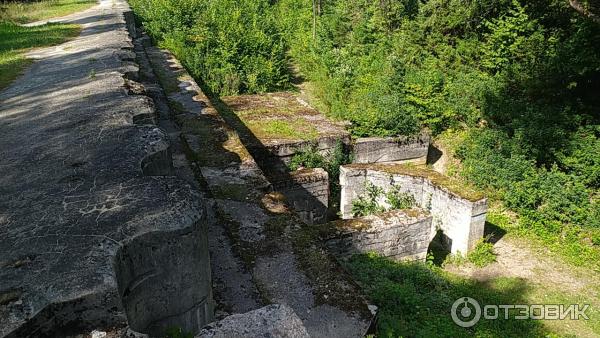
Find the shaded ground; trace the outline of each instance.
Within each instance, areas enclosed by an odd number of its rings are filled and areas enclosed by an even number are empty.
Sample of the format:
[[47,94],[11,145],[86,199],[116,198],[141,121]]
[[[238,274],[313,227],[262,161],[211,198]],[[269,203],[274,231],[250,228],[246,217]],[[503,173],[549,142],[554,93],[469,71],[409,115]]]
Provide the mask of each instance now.
[[494,244],[494,251],[497,255],[496,262],[480,269],[470,264],[458,265],[454,264],[446,265],[445,270],[454,274],[485,283],[490,283],[507,278],[521,281],[527,285],[529,289],[524,295],[524,300],[531,304],[591,304],[592,308],[588,313],[590,320],[568,321],[543,321],[544,325],[553,331],[565,334],[573,334],[583,337],[597,337],[600,333],[600,276],[595,272],[563,263],[554,255],[544,248],[532,246],[527,240],[521,239],[509,235],[498,239]]

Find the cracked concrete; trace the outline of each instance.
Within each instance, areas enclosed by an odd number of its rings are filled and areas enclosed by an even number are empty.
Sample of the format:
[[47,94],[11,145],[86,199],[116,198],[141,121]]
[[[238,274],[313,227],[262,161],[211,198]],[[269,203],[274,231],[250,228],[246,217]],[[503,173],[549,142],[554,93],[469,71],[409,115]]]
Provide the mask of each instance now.
[[[215,212],[219,221],[209,233],[220,238],[211,239],[211,252],[214,258],[227,267],[214,265],[216,295],[222,309],[235,313],[258,307],[260,303],[278,303],[290,307],[302,321],[311,337],[363,337],[371,323],[372,315],[360,290],[329,256],[311,242],[308,247],[299,248],[303,222],[283,204],[280,194],[271,192],[272,187],[237,133],[223,118],[187,72],[168,52],[147,45],[146,53],[165,91],[175,119],[182,130],[181,136],[188,148],[188,155],[197,166],[198,175],[207,190],[216,201]],[[323,278],[316,277],[313,271],[308,271],[305,267],[316,263],[328,267]],[[230,279],[244,283],[244,287],[232,287]],[[254,300],[258,292],[259,299]]]
[[[0,93],[1,158],[0,169],[0,337],[45,336],[87,332],[92,328],[123,326],[129,321],[133,328],[159,335],[164,326],[176,324],[189,330],[197,330],[212,318],[212,300],[206,231],[210,218],[202,194],[179,178],[165,176],[173,173],[169,135],[150,123],[157,113],[148,97],[129,95],[125,79],[138,79],[138,67],[131,60],[132,45],[122,14],[128,7],[122,0],[110,1],[102,0],[97,7],[60,20],[83,25],[80,37],[61,45],[32,51],[29,56],[36,60],[29,70],[12,85]],[[136,302],[154,298],[144,312],[136,311]],[[195,251],[196,255],[187,257],[177,253]]]

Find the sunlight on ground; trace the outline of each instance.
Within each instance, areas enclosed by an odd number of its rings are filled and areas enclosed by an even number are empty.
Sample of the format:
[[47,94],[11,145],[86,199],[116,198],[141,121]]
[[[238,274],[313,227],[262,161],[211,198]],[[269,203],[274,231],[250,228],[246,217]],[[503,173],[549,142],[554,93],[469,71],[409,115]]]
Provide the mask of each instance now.
[[76,25],[54,24],[32,27],[23,27],[12,23],[0,21],[0,90],[9,85],[31,62],[24,55],[30,48],[50,46],[58,44],[78,35],[80,30]]
[[22,24],[66,15],[86,9],[91,7],[97,3],[95,0],[52,0],[50,1],[28,2],[0,2],[0,21],[13,21]]
[[80,30],[76,25],[56,24],[50,24],[34,27],[24,27],[19,24],[62,16],[86,9],[96,4],[95,0],[54,0],[50,1],[28,2],[0,2],[0,89],[7,87],[14,79],[18,77],[31,62],[23,55],[32,48],[49,46],[59,44],[79,34]]

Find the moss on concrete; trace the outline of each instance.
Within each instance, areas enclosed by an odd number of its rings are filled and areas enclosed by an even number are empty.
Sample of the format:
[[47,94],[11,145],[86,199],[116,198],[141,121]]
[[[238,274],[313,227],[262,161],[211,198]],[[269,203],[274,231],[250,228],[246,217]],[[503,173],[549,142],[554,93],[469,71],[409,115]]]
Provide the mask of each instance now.
[[[305,224],[300,228],[295,229],[291,235],[292,245],[301,268],[306,274],[311,281],[315,291],[315,300],[317,304],[329,304],[347,311],[360,311],[359,314],[366,319],[373,317],[366,307],[367,301],[363,296],[359,286],[352,280],[340,264],[336,264],[336,258],[327,252],[320,243],[325,233],[331,230],[330,225],[324,224],[311,226]],[[342,280],[346,285],[339,285]]]
[[223,106],[227,107],[228,114],[233,114],[234,123],[224,116],[232,125],[236,124],[257,139],[264,143],[269,143],[275,141],[300,141],[315,140],[320,137],[327,136],[348,134],[342,124],[329,119],[300,99],[295,94],[286,92],[255,95],[246,95],[226,97],[222,98]]
[[301,118],[284,119],[247,120],[244,121],[246,125],[253,133],[256,137],[262,140],[273,139],[282,140],[315,140],[319,135],[317,129],[306,120]]
[[394,174],[427,178],[433,185],[443,188],[456,195],[472,202],[478,201],[485,198],[482,192],[476,190],[463,182],[441,174],[423,165],[416,165],[411,163],[393,164],[373,163],[375,164],[352,164],[344,166],[350,169],[370,170],[379,171],[390,174]]
[[200,166],[213,167],[224,167],[232,163],[239,163],[252,160],[252,158],[242,143],[236,132],[228,128],[225,124],[211,116],[178,116],[178,121],[184,134],[187,133],[197,137],[198,146],[200,151],[193,151],[194,146],[189,144],[190,149],[192,149],[194,159]]
[[374,218],[371,216],[377,216],[375,217],[386,219],[389,215],[401,213],[405,214],[407,218],[416,221],[420,218],[428,217],[428,213],[424,210],[419,208],[413,208],[409,209],[399,210],[398,209],[386,211],[372,215],[347,219],[340,219],[329,222],[327,226],[331,228],[324,227],[321,231],[323,235],[327,236],[328,233],[335,232],[335,229],[345,231],[351,230],[358,231],[364,231],[370,229],[372,226]]

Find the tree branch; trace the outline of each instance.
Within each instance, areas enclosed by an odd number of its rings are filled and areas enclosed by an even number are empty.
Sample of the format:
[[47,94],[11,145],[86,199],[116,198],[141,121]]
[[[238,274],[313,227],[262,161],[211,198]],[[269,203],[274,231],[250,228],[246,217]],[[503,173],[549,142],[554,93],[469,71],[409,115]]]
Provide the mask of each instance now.
[[600,16],[596,15],[596,14],[591,12],[578,0],[569,0],[569,5],[579,13],[584,16],[591,19],[592,20],[597,23],[600,24]]

